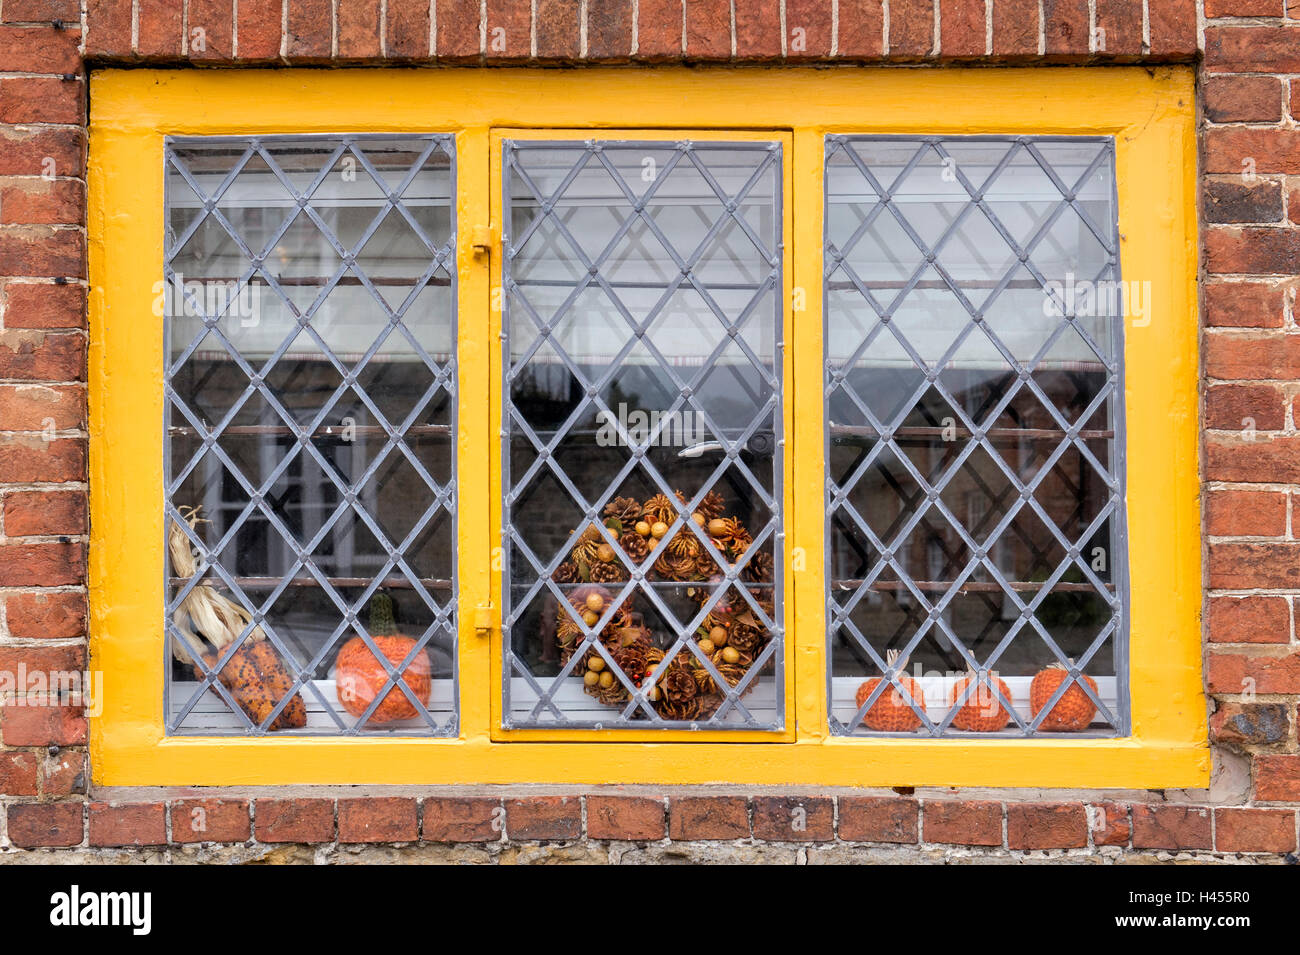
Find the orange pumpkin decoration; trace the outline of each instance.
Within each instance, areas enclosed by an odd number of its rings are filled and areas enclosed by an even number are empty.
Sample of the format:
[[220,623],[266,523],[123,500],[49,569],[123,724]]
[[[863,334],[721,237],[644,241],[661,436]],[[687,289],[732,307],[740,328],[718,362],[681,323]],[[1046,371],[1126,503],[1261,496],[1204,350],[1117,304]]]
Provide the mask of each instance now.
[[[1064,693],[1052,709],[1037,726],[1040,731],[1081,731],[1089,726],[1096,712],[1096,705],[1076,681]],[[1032,712],[1035,718],[1068,676],[1068,670],[1059,663],[1054,663],[1039,672],[1031,681],[1030,696]],[[1082,673],[1079,678],[1087,684],[1097,694],[1097,683],[1090,677]]]
[[[863,716],[862,724],[869,729],[880,732],[912,732],[922,725],[920,718],[897,687],[891,686],[880,693],[876,700]],[[899,651],[892,650],[887,653],[887,665],[898,674],[897,682],[921,710],[925,707],[924,695],[919,685],[903,672],[906,661],[899,661]],[[862,682],[856,693],[856,704],[860,709],[884,678],[875,677]]]
[[[345,710],[355,716],[362,715],[388,680],[388,673],[373,652],[360,637],[353,637],[341,649],[336,660],[335,676],[338,699]],[[416,641],[397,632],[394,620],[392,599],[385,594],[377,594],[371,601],[370,635],[373,643],[394,668],[401,664],[416,645]],[[367,723],[376,724],[415,718],[419,712],[402,690],[394,684],[371,714]],[[427,705],[431,694],[431,666],[427,653],[420,650],[402,672],[401,679],[422,704]]]
[[[985,680],[979,680],[976,674],[972,673],[954,682],[948,701],[950,707],[954,705],[973,681],[978,684],[953,717],[951,724],[953,728],[966,731],[990,733],[1004,729],[1011,720],[1011,715],[1002,703],[1001,698],[1011,701],[1011,693],[1008,684],[991,672]],[[994,679],[1000,697],[990,688]]]

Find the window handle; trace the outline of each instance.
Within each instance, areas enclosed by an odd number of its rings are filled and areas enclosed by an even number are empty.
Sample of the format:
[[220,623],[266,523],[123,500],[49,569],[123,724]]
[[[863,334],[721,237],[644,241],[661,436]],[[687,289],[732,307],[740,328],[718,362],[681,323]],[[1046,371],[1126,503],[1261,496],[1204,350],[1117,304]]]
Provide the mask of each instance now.
[[471,244],[474,255],[484,255],[489,253],[491,249],[491,231],[489,226],[482,225],[472,227],[470,237]]
[[480,637],[489,638],[496,627],[496,609],[494,604],[490,602],[476,605],[474,613],[474,626],[476,634]]

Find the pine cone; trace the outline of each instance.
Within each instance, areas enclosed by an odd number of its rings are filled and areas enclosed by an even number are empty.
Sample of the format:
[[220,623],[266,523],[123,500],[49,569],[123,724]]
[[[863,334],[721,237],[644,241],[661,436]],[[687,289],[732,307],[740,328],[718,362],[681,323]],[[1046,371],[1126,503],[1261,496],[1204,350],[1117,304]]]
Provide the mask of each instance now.
[[664,700],[674,703],[682,703],[695,697],[698,692],[698,688],[689,668],[679,661],[674,661],[668,670],[658,682]]
[[708,521],[718,517],[722,514],[725,504],[723,497],[717,490],[711,490],[705,494],[696,510]]
[[626,530],[619,539],[620,545],[630,561],[635,565],[640,565],[649,553],[649,549],[645,539],[631,530]]
[[558,566],[552,577],[555,582],[561,584],[574,583],[579,581],[577,566],[570,560],[566,560]]
[[617,497],[606,505],[603,511],[605,516],[620,521],[624,532],[630,531],[632,527],[642,517],[642,505],[632,497]]
[[[729,687],[735,687],[744,676],[747,671],[747,667],[737,664],[724,663],[720,652],[715,654],[711,661]],[[716,682],[706,668],[701,666],[692,670],[692,675],[696,682],[700,693],[706,695],[720,692]]]
[[752,554],[741,575],[744,580],[757,583],[771,583],[774,579],[774,562],[770,552],[763,550]]
[[643,517],[652,523],[661,522],[671,525],[676,518],[678,513],[672,501],[663,494],[656,494],[645,503],[643,510]]
[[697,560],[703,553],[703,546],[695,535],[683,527],[666,545],[667,553],[672,556],[679,557],[688,557],[693,561]]
[[664,720],[689,721],[697,719],[701,711],[701,701],[699,697],[695,696],[679,702],[672,702],[664,696],[654,704],[654,708]]
[[657,561],[653,566],[654,571],[666,580],[675,581],[691,581],[696,579],[696,558],[685,556],[676,556],[669,553]]
[[737,623],[730,631],[729,644],[743,655],[753,657],[766,643],[764,631],[744,624]]
[[628,577],[625,569],[619,562],[607,562],[597,561],[591,565],[590,571],[592,583],[613,583],[625,581]]

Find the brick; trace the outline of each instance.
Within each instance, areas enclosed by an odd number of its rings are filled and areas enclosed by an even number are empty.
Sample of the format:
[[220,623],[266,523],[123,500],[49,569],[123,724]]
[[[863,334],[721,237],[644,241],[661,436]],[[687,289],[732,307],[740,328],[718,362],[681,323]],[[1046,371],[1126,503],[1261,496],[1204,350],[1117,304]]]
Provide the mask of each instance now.
[[794,797],[754,796],[753,801],[753,834],[755,838],[775,842],[824,842],[834,840],[834,803],[829,797]]
[[535,0],[535,26],[537,53],[540,60],[573,60],[579,56],[580,48],[579,6],[570,0]]
[[1268,745],[1284,742],[1288,736],[1290,724],[1290,714],[1286,703],[1240,703],[1233,701],[1222,701],[1212,715],[1210,722],[1210,738],[1217,742],[1247,746]]
[[1191,59],[1198,53],[1197,18],[1195,0],[1148,0],[1148,13],[1150,52],[1153,56]]
[[[939,0],[940,40],[940,54],[946,58],[984,57],[987,47],[986,10],[985,3],[968,0]],[[1037,51],[1037,0],[1034,0],[1033,53]],[[994,4],[994,42],[996,50],[997,38],[997,10],[1003,4]],[[1021,5],[1026,0],[1004,0],[1008,5]]]
[[1214,384],[1206,389],[1204,424],[1209,429],[1248,432],[1280,430],[1284,426],[1286,399],[1280,386],[1271,384]]
[[[0,733],[6,746],[18,746],[83,745],[87,738],[87,724],[82,707],[51,705],[40,705],[43,701],[27,699],[24,703],[6,702],[0,709]],[[9,680],[16,683],[18,678],[15,671],[9,670]],[[33,667],[27,666],[28,681],[34,677]]]
[[932,55],[934,43],[933,35],[935,15],[934,0],[891,0],[889,7],[889,54],[891,59],[911,59]]
[[81,491],[33,491],[11,493],[4,500],[4,528],[6,536],[79,536],[87,533],[86,495]]
[[729,0],[686,0],[685,7],[686,53],[688,59],[699,60],[728,60],[731,54],[731,16]]
[[1238,17],[1281,17],[1283,14],[1284,0],[1205,0],[1204,11],[1207,19]]
[[1249,174],[1268,174],[1272,173],[1295,174],[1300,173],[1300,130],[1280,128],[1228,127],[1212,127],[1204,132],[1205,162],[1204,172],[1236,175],[1249,180]]
[[506,60],[523,61],[531,58],[532,7],[528,0],[489,0],[486,9],[487,24],[486,55],[489,60],[498,61]]
[[923,802],[922,840],[928,843],[997,846],[1002,845],[1002,805],[995,802],[942,800]]
[[13,804],[8,809],[7,830],[10,844],[22,848],[55,847],[67,847],[79,845],[84,837],[83,802],[61,802],[48,804]]
[[363,61],[379,58],[381,39],[381,6],[379,0],[349,0],[338,5],[338,58],[345,60]]
[[1207,179],[1202,182],[1202,202],[1205,220],[1212,223],[1274,223],[1283,219],[1283,202],[1281,182],[1258,180],[1248,183],[1237,180]]
[[23,384],[0,384],[0,426],[9,431],[44,431],[78,429],[85,425],[85,388],[77,385]]
[[1204,289],[1204,321],[1208,327],[1244,327],[1281,328],[1285,320],[1284,290],[1277,286],[1254,282],[1224,282],[1205,284]]
[[331,0],[289,0],[286,45],[286,54],[289,59],[301,62],[327,62],[331,56],[333,27],[332,23]]
[[171,826],[171,842],[179,844],[206,843],[234,843],[245,842],[251,838],[251,824],[249,801],[241,799],[204,798],[179,800],[171,803],[169,807]]
[[37,127],[33,128],[12,128],[0,127],[0,175],[83,176],[85,171],[85,155],[86,133],[84,128]]
[[1250,692],[1265,694],[1300,694],[1300,654],[1290,653],[1281,656],[1271,655],[1249,655],[1242,653],[1213,653],[1208,656],[1207,685],[1210,693],[1234,695]]
[[38,791],[37,757],[33,753],[21,752],[2,752],[0,756],[0,794],[12,796],[36,796]]
[[39,123],[85,125],[84,97],[85,86],[79,79],[67,80],[60,77],[33,76],[0,80],[0,123]]
[[884,20],[882,0],[840,0],[839,7],[838,40],[838,57],[845,59],[872,60],[882,57]]
[[122,805],[100,802],[92,802],[89,807],[88,841],[91,846],[157,846],[167,844],[166,825],[166,807],[164,803],[139,803]]
[[84,583],[85,570],[84,545],[80,543],[49,542],[45,543],[0,545],[0,586],[25,587],[61,586]]
[[840,839],[847,841],[907,844],[916,844],[919,838],[919,803],[910,799],[883,797],[846,797],[839,798],[838,826]]
[[1207,377],[1224,380],[1292,379],[1300,375],[1300,335],[1270,333],[1250,334],[1217,333],[1207,335],[1205,341],[1205,363]]
[[270,843],[317,843],[333,841],[335,833],[334,814],[335,808],[333,800],[322,798],[279,799],[263,798],[254,800],[254,831],[258,841]]
[[1215,808],[1215,840],[1217,850],[1221,852],[1257,852],[1288,853],[1296,850],[1296,814],[1294,810],[1233,808]]
[[[39,671],[46,674],[58,671],[81,673],[86,668],[86,649],[84,645],[32,646],[0,645],[0,670],[16,674],[24,666],[29,676]],[[29,703],[37,700],[39,687],[29,685]]]
[[1291,609],[1286,599],[1279,596],[1252,595],[1243,597],[1223,596],[1211,598],[1209,602],[1207,627],[1211,643],[1288,643],[1290,636]]
[[663,839],[665,835],[665,813],[663,800],[644,797],[618,796],[587,796],[586,800],[587,822],[587,837],[594,840],[655,841]]
[[1300,755],[1257,755],[1254,760],[1255,799],[1262,801],[1300,802]]
[[86,442],[81,439],[59,439],[49,442],[38,436],[0,437],[0,482],[15,483],[74,481],[86,479]]
[[1088,842],[1087,832],[1088,828],[1084,806],[1080,804],[1029,804],[1009,803],[1006,808],[1007,818],[1007,845],[1008,849],[1035,850],[1085,847]]
[[1094,846],[1128,846],[1132,831],[1129,807],[1122,804],[1108,803],[1088,806],[1089,824]]
[[1207,70],[1230,72],[1285,73],[1300,72],[1300,26],[1240,26],[1222,27],[1208,26],[1205,32],[1204,62]]
[[137,39],[136,50],[139,55],[148,59],[175,58],[183,48],[182,35],[182,5],[171,0],[137,0]]
[[1200,807],[1136,804],[1132,806],[1133,847],[1137,849],[1211,849],[1211,827],[1210,810]]
[[28,27],[0,26],[0,61],[4,66],[6,72],[57,73],[79,73],[81,69],[81,56],[79,50],[80,33],[74,30],[60,30],[49,27]]
[[[233,0],[189,0],[186,44],[189,58],[198,61],[227,60],[233,59],[233,23],[234,19]],[[324,28],[327,34],[330,30],[331,16],[327,2],[324,6]],[[293,8],[298,0],[291,0],[290,13],[290,28],[293,29]],[[320,29],[322,24],[318,21],[315,29]]]
[[750,830],[747,801],[744,797],[732,796],[704,796],[700,797],[672,797],[669,801],[669,836],[675,840],[723,840],[744,839],[750,837]]
[[506,802],[506,834],[510,840],[541,841],[574,840],[582,837],[581,799],[575,796],[548,796],[513,799]]
[[682,37],[684,12],[682,0],[638,0],[637,40],[638,48],[635,58],[641,61],[658,62],[678,59],[682,53]]
[[85,370],[85,338],[78,334],[22,330],[0,330],[0,378],[64,382],[84,379]]
[[1083,60],[1089,53],[1089,28],[1090,20],[1088,0],[1043,0],[1043,24],[1045,39],[1045,53],[1047,58],[1060,61]]
[[599,62],[619,62],[627,60],[631,56],[633,9],[632,0],[589,0],[587,7],[587,60]]
[[418,807],[415,798],[397,797],[342,799],[338,800],[338,838],[341,843],[393,843],[416,842],[419,837]]
[[[282,18],[283,6],[281,0],[238,0],[237,55],[241,61],[263,62],[279,59],[282,40]],[[344,32],[343,23],[356,15],[355,11],[368,5],[355,0],[339,4],[340,36],[340,51],[343,56]],[[374,55],[378,55],[377,28],[377,11],[376,7],[376,41],[374,47]],[[377,0],[370,0],[372,5]]]
[[133,7],[132,0],[86,0],[86,20],[87,24],[86,55],[102,57],[125,57],[131,55]]
[[478,58],[480,51],[480,0],[437,0],[435,51],[438,59],[452,61],[466,61]]
[[831,3],[827,0],[786,0],[786,59],[791,62],[824,59],[830,55],[833,29]]
[[501,838],[501,800],[480,797],[458,798],[452,797],[426,798],[423,805],[423,827],[422,838],[427,841],[442,842],[479,842],[496,841]]
[[1292,541],[1272,542],[1223,542],[1210,544],[1208,550],[1208,570],[1210,586],[1216,589],[1239,590],[1263,588],[1268,589],[1292,589],[1300,587],[1300,542]]
[[1292,184],[1288,191],[1287,205],[1288,219],[1295,224],[1300,225],[1300,182]]
[[[736,58],[743,61],[763,61],[778,58],[782,51],[782,45],[779,0],[734,0],[736,44]],[[840,15],[840,53],[844,56],[845,28],[853,29],[857,24],[852,18],[851,7],[864,5],[876,0],[841,0]]]
[[84,593],[57,592],[12,593],[5,601],[6,622],[11,636],[29,639],[64,639],[84,636],[86,632],[86,601]]
[[81,6],[78,0],[7,0],[3,7],[4,21],[9,22],[35,22],[59,20],[66,22],[74,22],[80,18]]
[[385,30],[385,50],[389,58],[403,60],[430,58],[430,5],[428,0],[388,0],[386,7]]
[[1134,58],[1142,52],[1143,33],[1143,5],[1132,0],[1096,0],[1093,46],[1094,53],[1100,56]]
[[43,761],[41,789],[45,796],[62,796],[76,794],[84,794],[87,790],[88,775],[85,751],[59,750],[55,755],[46,754]]
[[24,178],[0,186],[0,224],[79,225],[83,225],[86,200],[84,182],[73,179]]
[[1283,492],[1215,489],[1206,494],[1206,530],[1212,536],[1241,536],[1280,537],[1285,533],[1287,516],[1287,495]]
[[1262,123],[1279,122],[1282,117],[1283,86],[1280,78],[1267,76],[1240,76],[1208,75],[1204,82],[1204,102],[1206,119],[1216,123]]
[[54,276],[81,278],[86,277],[85,246],[84,234],[80,230],[42,225],[0,225],[0,259],[6,272],[13,276],[49,277]]
[[1037,0],[994,0],[992,8],[992,53],[1001,59],[1026,60],[1037,57],[1040,24]]

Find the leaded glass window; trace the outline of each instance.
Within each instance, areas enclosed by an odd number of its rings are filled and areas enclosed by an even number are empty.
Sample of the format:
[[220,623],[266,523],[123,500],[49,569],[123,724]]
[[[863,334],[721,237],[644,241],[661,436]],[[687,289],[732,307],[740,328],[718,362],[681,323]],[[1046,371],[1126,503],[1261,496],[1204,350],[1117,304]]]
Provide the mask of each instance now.
[[1122,355],[1124,288],[1120,285],[1113,142],[1107,138],[834,136],[826,146],[826,328],[828,653],[831,729],[838,734],[1123,734],[1127,732]]
[[455,248],[453,140],[445,134],[172,138],[167,142],[165,268],[160,299],[166,327],[166,518],[169,549],[167,727],[173,733],[261,735],[266,733],[447,735],[456,733],[455,526]]
[[506,141],[503,145],[504,480],[504,720],[508,727],[647,727],[777,729],[784,725],[781,584],[782,151],[779,141]]

